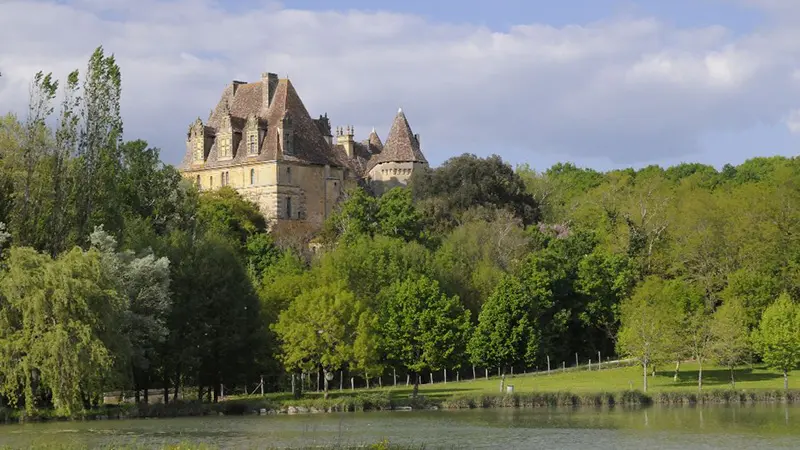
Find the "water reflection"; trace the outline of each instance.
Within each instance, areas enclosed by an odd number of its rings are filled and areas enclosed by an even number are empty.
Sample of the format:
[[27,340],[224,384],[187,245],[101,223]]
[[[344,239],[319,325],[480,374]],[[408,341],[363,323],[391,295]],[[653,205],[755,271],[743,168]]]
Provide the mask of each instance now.
[[679,449],[695,448],[702,443],[703,448],[717,449],[762,448],[800,448],[800,426],[791,420],[797,417],[798,406],[779,404],[699,407],[688,406],[640,408],[620,407],[520,409],[362,413],[292,416],[207,417],[203,418],[56,423],[0,426],[0,446],[25,447],[60,444],[94,447],[133,443],[138,446],[155,447],[188,441],[205,443],[223,448],[248,448],[347,445],[371,443],[386,439],[393,443],[422,444],[429,448],[513,448],[616,449],[620,448]]

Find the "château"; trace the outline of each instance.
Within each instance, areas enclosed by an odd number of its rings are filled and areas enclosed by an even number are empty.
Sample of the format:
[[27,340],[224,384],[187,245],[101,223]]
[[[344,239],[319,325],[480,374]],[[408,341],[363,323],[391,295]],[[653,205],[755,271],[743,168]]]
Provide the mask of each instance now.
[[257,205],[272,226],[283,224],[310,232],[319,229],[348,188],[361,184],[379,193],[396,186],[405,185],[413,172],[428,164],[421,150],[419,135],[414,134],[402,109],[398,110],[384,144],[374,128],[366,139],[356,141],[354,126],[337,127],[334,132],[326,113],[315,119],[310,115],[290,80],[271,73],[264,73],[259,82],[234,81],[225,88],[220,99],[205,123],[199,117],[189,126],[186,143],[186,152],[181,169],[184,176],[194,181],[200,190],[208,190],[229,186]]

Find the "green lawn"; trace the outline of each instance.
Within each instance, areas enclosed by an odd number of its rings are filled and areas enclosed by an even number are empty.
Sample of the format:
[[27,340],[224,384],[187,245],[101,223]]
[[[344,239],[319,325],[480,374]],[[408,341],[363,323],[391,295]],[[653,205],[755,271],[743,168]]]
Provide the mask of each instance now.
[[[516,393],[568,391],[574,393],[603,392],[617,392],[630,389],[642,390],[642,367],[635,366],[600,370],[567,372],[565,373],[516,375],[512,378],[506,375],[506,384],[513,384]],[[480,378],[468,381],[428,384],[421,385],[420,389],[423,394],[433,397],[448,397],[454,394],[465,393],[500,393],[500,379],[495,376],[487,380]],[[697,389],[698,365],[693,363],[682,363],[678,382],[673,381],[674,365],[648,378],[648,392],[669,391],[681,390],[685,391]],[[783,377],[779,372],[755,366],[737,369],[735,375],[737,389],[747,390],[751,389],[778,390],[783,389]],[[703,389],[727,389],[731,387],[729,369],[717,367],[706,367],[703,373]],[[800,371],[795,371],[790,374],[789,380],[790,388],[800,388]],[[411,391],[403,384],[402,389],[398,386],[396,390],[399,396]]]
[[[570,371],[563,373],[555,372],[549,375],[543,373],[506,376],[506,385],[512,384],[516,393],[535,392],[555,392],[559,391],[577,393],[618,392],[631,389],[642,391],[642,368],[637,366],[587,371]],[[495,375],[488,380],[480,377],[476,380],[449,381],[445,384],[441,382],[420,384],[420,394],[428,397],[441,399],[460,394],[500,394],[500,379]],[[671,391],[697,391],[697,381],[698,367],[696,363],[682,363],[678,382],[673,381],[674,364],[648,378],[648,392]],[[758,366],[738,368],[735,372],[736,390],[783,390],[783,378],[781,373]],[[707,365],[703,370],[704,390],[723,389],[731,389],[729,369]],[[397,388],[383,387],[395,397],[407,397],[411,392],[411,387],[406,387],[404,378]],[[800,389],[800,371],[792,371],[789,377],[789,389]],[[332,389],[331,396],[340,396],[338,389]],[[353,392],[346,389],[340,394],[349,395]],[[314,392],[307,391],[305,395],[314,396]],[[356,393],[368,391],[357,388]]]

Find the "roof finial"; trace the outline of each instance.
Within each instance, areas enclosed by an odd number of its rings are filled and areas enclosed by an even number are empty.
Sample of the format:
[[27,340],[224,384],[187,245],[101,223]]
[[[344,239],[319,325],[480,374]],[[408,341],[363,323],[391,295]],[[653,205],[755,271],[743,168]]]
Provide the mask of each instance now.
[[403,111],[401,106],[398,110],[398,114],[402,113]]
[[376,133],[376,130],[374,126],[372,128],[372,132],[371,130],[372,133]]

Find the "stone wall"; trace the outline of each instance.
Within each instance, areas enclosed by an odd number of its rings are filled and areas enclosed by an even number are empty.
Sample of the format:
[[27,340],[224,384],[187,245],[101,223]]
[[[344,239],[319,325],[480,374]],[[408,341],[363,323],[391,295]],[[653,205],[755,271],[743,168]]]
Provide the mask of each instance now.
[[398,186],[405,186],[414,170],[418,170],[424,166],[424,163],[412,162],[388,162],[376,165],[369,173],[371,186],[377,195],[379,195],[386,191]]
[[223,168],[205,169],[183,172],[186,178],[198,183],[201,190],[221,188],[223,177],[227,177],[228,185],[235,189],[245,198],[257,204],[267,220],[273,223],[279,220],[288,222],[293,221],[308,224],[303,228],[316,229],[321,227],[325,219],[332,211],[344,187],[344,174],[342,169],[283,161],[270,161]]

